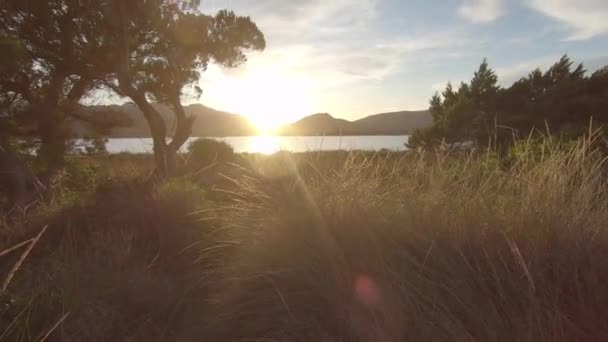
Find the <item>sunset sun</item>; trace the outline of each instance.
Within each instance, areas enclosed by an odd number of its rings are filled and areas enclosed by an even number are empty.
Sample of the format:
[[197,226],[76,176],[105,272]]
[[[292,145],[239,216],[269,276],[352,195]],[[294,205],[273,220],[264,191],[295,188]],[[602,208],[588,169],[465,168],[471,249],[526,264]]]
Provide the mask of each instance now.
[[264,79],[253,79],[247,82],[249,90],[242,103],[243,107],[241,112],[248,116],[251,121],[262,134],[267,134],[271,133],[283,125],[297,119],[299,115],[307,115],[311,113],[312,107],[303,87],[296,82],[287,79],[271,78]]
[[258,130],[260,134],[271,134],[283,125],[294,121],[304,116],[311,114],[313,110],[312,102],[307,92],[306,86],[302,81],[283,75],[270,74],[254,72],[245,78],[236,80],[225,85],[216,95],[223,98],[232,98],[236,99],[230,103],[229,110],[235,113],[245,115]]

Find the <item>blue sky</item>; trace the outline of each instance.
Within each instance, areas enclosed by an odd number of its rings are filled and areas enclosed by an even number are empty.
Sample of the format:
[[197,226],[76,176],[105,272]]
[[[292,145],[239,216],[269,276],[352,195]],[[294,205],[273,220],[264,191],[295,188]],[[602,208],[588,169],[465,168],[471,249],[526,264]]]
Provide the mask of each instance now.
[[353,119],[384,111],[425,109],[433,93],[451,80],[454,84],[469,78],[485,56],[503,84],[508,85],[536,67],[546,68],[566,53],[592,70],[608,64],[608,0],[299,0],[202,0],[203,12],[212,13],[222,8],[232,9],[238,14],[251,16],[267,37],[267,50],[250,55],[248,63],[236,69],[222,69],[212,64],[200,82],[205,92],[200,102],[215,108],[247,115],[270,126],[294,120],[315,112],[328,112],[337,117]]

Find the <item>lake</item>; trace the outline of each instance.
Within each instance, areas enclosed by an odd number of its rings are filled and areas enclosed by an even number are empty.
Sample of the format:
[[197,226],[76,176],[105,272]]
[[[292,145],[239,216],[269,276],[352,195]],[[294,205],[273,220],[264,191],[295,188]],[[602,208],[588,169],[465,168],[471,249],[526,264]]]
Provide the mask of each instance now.
[[[231,137],[213,138],[222,141],[224,141],[232,146],[236,153],[256,153],[271,154],[279,151],[298,152],[343,150],[358,150],[377,151],[383,149],[396,150],[406,150],[405,144],[409,136],[250,136],[248,137]],[[152,150],[152,138],[111,138],[106,145],[108,152],[113,153],[127,152],[134,153],[150,153]],[[187,150],[188,142],[183,146],[183,150]],[[191,137],[189,141],[197,139]]]

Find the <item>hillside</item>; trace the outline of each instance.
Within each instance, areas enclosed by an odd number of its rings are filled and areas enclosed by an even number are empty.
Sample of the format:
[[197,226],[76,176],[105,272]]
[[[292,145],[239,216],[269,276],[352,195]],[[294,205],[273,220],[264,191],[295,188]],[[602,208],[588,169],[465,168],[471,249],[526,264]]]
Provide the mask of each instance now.
[[[243,116],[220,111],[198,104],[185,106],[185,110],[187,114],[195,117],[193,128],[193,136],[244,136],[256,134],[256,129],[247,118]],[[118,127],[112,128],[108,135],[112,137],[150,137],[150,132],[146,120],[137,106],[131,103],[121,105],[97,106],[83,107],[82,114],[89,117],[105,117],[109,119],[121,118],[122,124]],[[160,104],[154,104],[167,123],[169,133],[174,125],[173,116],[171,110],[168,106]],[[81,135],[89,131],[86,124],[78,123],[74,123],[72,127],[75,134]]]
[[[279,129],[278,134],[285,135],[396,135],[409,134],[415,129],[429,126],[432,121],[428,111],[400,111],[373,115],[354,121],[335,118],[327,113],[314,114]],[[198,104],[184,107],[188,115],[195,116],[192,136],[238,136],[257,135],[257,130],[245,116],[220,111]],[[111,137],[149,137],[150,133],[146,121],[137,106],[131,103],[121,105],[99,106],[82,107],[82,116],[93,117],[100,121],[118,121],[122,124],[109,130],[107,135]],[[169,132],[173,126],[173,118],[169,107],[157,103],[155,106],[159,111],[168,124]],[[74,122],[71,128],[76,135],[82,135],[89,132],[87,125],[82,123]]]
[[415,129],[426,128],[432,124],[432,118],[427,110],[423,110],[421,111],[404,111],[394,112],[372,115],[353,122],[352,127],[353,131],[362,131],[369,132],[366,134],[376,135],[383,134],[387,135],[409,133]]
[[292,124],[286,125],[279,130],[279,133],[283,135],[321,135],[325,134],[330,135],[338,134],[343,131],[347,130],[352,123],[346,120],[334,118],[329,113],[318,113],[306,117]]
[[400,111],[373,115],[354,121],[350,121],[335,118],[328,114],[317,114],[309,116],[283,128],[280,133],[286,135],[398,135],[411,133],[415,129],[427,127],[431,125],[432,119],[428,111]]

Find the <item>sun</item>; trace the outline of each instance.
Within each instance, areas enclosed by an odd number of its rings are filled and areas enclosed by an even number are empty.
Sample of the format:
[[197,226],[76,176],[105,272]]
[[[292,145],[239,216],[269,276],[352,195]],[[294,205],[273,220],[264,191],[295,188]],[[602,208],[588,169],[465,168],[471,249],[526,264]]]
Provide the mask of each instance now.
[[271,76],[253,77],[243,81],[238,89],[233,89],[233,91],[238,92],[237,100],[238,104],[237,112],[247,116],[252,123],[258,130],[260,134],[265,135],[272,134],[283,125],[292,122],[305,115],[312,113],[312,105],[305,86],[300,82],[285,77]]
[[258,115],[250,115],[249,119],[256,128],[261,135],[268,135],[276,132],[283,124],[281,121],[269,115],[262,114]]

